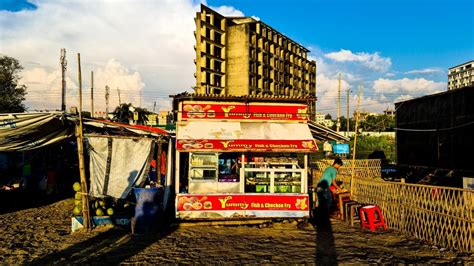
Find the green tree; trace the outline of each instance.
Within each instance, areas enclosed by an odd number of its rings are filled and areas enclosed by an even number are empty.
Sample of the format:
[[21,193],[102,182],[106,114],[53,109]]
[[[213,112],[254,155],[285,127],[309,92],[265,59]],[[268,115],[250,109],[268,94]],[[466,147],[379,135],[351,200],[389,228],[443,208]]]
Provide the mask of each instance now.
[[113,112],[113,118],[112,120],[116,122],[129,124],[130,120],[133,120],[133,112],[131,111],[131,107],[132,107],[131,103],[127,104],[128,103],[123,103],[116,107],[114,111]]
[[332,117],[330,113],[329,113],[325,115],[325,119],[332,120]]
[[148,109],[137,107],[133,107],[131,103],[124,103],[116,107],[113,113],[113,118],[112,120],[116,122],[129,124],[130,122],[134,120],[134,113],[138,113],[138,117],[137,124],[145,124],[148,120],[148,119],[147,115],[151,113],[147,110]]
[[363,130],[366,131],[380,132],[393,131],[393,130],[395,126],[395,121],[394,117],[386,115],[378,115],[376,116],[368,115],[363,122],[362,120],[360,125]]
[[[358,135],[357,142],[357,150],[356,157],[360,159],[367,159],[372,152],[377,151],[383,151],[386,157],[389,161],[396,161],[396,146],[395,139],[391,137],[387,136],[364,136]],[[354,138],[351,138],[350,144],[351,150],[354,146]]]
[[18,83],[20,79],[19,73],[23,68],[17,59],[4,55],[0,55],[0,113],[15,113],[24,112],[26,109],[23,102],[27,93],[26,90],[27,89],[26,85],[19,85]]

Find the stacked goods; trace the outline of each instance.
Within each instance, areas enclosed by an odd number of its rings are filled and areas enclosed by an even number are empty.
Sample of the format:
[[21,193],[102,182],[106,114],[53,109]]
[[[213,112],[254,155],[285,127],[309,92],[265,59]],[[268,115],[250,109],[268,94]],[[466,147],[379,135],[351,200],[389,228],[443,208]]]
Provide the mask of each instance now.
[[95,215],[99,216],[103,216],[107,215],[110,216],[114,215],[114,210],[111,205],[113,204],[107,204],[107,201],[104,199],[96,199],[92,205],[91,205],[94,211],[95,209]]
[[75,182],[73,185],[73,190],[76,191],[75,197],[75,201],[73,211],[74,215],[80,215],[82,212],[82,199],[81,190],[81,186],[79,182]]

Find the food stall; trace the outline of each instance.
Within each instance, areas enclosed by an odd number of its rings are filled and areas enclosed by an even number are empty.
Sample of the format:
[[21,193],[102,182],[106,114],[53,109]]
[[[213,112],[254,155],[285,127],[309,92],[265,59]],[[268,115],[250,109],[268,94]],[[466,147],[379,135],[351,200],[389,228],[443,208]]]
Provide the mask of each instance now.
[[253,218],[309,218],[309,202],[307,182],[308,168],[308,154],[318,149],[307,124],[308,116],[308,103],[306,99],[296,98],[245,98],[241,97],[221,98],[175,97],[174,105],[177,111],[175,180],[176,192],[176,214],[178,219],[230,219]]

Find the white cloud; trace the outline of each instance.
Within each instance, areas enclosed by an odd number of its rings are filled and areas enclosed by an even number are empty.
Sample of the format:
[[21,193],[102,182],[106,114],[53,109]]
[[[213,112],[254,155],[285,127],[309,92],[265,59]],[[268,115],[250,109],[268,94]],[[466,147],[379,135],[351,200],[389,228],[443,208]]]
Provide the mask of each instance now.
[[[0,11],[0,53],[19,59],[25,68],[23,75],[31,77],[23,82],[30,84],[28,100],[27,104],[35,108],[59,108],[61,103],[58,94],[42,101],[40,95],[46,91],[51,95],[60,91],[59,50],[65,47],[67,51],[69,84],[77,83],[77,52],[81,53],[84,88],[89,88],[89,74],[92,69],[96,75],[96,85],[99,89],[100,71],[111,83],[112,76],[116,77],[117,86],[123,88],[125,97],[125,86],[133,93],[143,88],[144,106],[151,109],[156,100],[158,109],[170,105],[169,95],[188,90],[195,85],[193,60],[195,56],[194,48],[195,42],[193,33],[195,29],[194,18],[200,3],[191,0],[123,1],[44,0],[35,2],[39,9],[32,11],[10,12]],[[215,8],[225,15],[243,15],[241,11],[229,6]],[[69,88],[71,96],[78,89],[76,85]],[[67,104],[72,103],[72,98]]]
[[405,95],[401,95],[394,100],[394,102],[398,102],[407,100],[415,98],[413,96],[404,94]]
[[390,58],[380,56],[378,52],[374,53],[361,52],[355,53],[349,50],[342,49],[338,52],[332,52],[324,55],[328,58],[338,62],[354,62],[362,64],[366,67],[376,71],[385,72],[390,68],[392,63]]
[[[110,87],[109,109],[111,110],[118,105],[118,97],[117,88],[121,89],[121,102],[132,103],[137,106],[140,102],[140,91],[143,89],[144,85],[138,72],[131,71],[125,67],[115,59],[111,59],[103,66],[98,67],[94,72],[94,107],[95,111],[105,111],[105,84]],[[26,97],[26,103],[31,110],[40,109],[44,109],[53,110],[60,109],[61,101],[61,74],[60,70],[55,70],[49,71],[44,68],[38,67],[22,71],[22,76],[21,83],[28,85],[28,93]],[[66,102],[67,106],[78,106],[78,87],[77,80],[69,73],[66,77]],[[83,89],[83,106],[84,110],[90,110],[90,71],[82,71]]]
[[235,17],[243,17],[244,15],[244,13],[239,10],[238,10],[231,6],[224,6],[212,7],[213,6],[209,7],[213,9],[216,11],[220,14],[224,16]]
[[418,94],[416,95],[425,94],[429,94],[446,90],[446,83],[442,82],[437,82],[429,80],[422,78],[411,79],[407,78],[397,79],[395,80],[389,79],[380,78],[374,81],[373,88],[375,92],[383,94],[392,94],[396,93],[409,94]]
[[427,75],[436,74],[441,74],[445,72],[442,68],[432,67],[434,68],[429,68],[414,70],[408,71],[403,74]]

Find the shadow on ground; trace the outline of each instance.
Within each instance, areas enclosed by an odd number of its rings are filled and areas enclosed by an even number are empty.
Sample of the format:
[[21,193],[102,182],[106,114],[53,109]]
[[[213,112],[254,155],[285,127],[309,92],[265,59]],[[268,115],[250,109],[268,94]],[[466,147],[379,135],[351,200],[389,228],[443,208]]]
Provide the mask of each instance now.
[[[28,264],[39,265],[62,264],[67,264],[71,263],[76,264],[82,263],[91,264],[118,264],[128,259],[146,248],[157,241],[173,233],[178,227],[174,225],[165,228],[157,232],[141,235],[132,235],[128,231],[121,229],[113,228],[87,240],[74,245],[66,249],[53,253],[32,261]],[[86,235],[87,232],[80,232]]]
[[334,235],[331,223],[328,209],[326,204],[321,204],[315,211],[315,218],[312,223],[316,226],[316,252],[315,256],[316,260],[316,265],[338,265],[337,260],[337,255],[336,251]]

